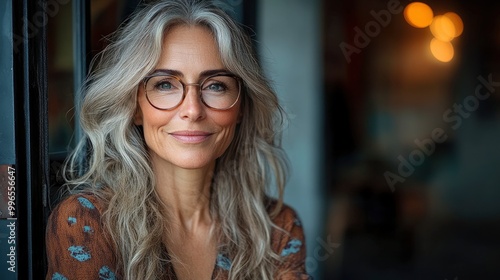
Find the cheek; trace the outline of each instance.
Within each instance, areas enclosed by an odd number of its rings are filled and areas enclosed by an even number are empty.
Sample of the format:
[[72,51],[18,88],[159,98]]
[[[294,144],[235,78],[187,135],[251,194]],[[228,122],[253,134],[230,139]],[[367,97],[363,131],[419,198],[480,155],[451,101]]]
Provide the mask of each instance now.
[[160,111],[151,106],[144,96],[139,96],[138,103],[138,113],[136,113],[136,124],[140,122],[140,125],[142,125],[144,138],[148,147],[153,146],[160,141],[159,137],[161,136],[161,127],[165,126],[169,122],[172,117],[172,115],[167,112]]
[[144,127],[151,126],[155,126],[160,120],[165,119],[164,112],[156,109],[150,105],[146,98],[144,93],[140,89],[138,96],[138,106],[136,114],[136,120],[141,122]]
[[235,136],[236,128],[239,122],[239,110],[234,110],[236,111],[217,117],[219,118],[214,118],[214,120],[219,126],[223,128],[222,138],[224,149],[225,150],[233,140]]
[[228,125],[228,126],[224,128],[222,133],[219,135],[218,144],[216,144],[216,148],[215,149],[217,158],[223,155],[234,140],[235,138],[236,129],[236,125]]
[[156,110],[152,109],[154,110],[143,110],[142,119],[142,126],[144,127],[145,131],[148,130],[154,131],[160,128],[168,125],[172,117],[170,114]]
[[222,114],[218,114],[214,115],[213,120],[221,127],[222,127],[229,132],[230,130],[232,135],[233,131],[234,132],[236,125],[241,122],[240,121],[242,116],[241,115],[240,104],[236,104],[238,105],[234,107],[228,111],[223,112]]

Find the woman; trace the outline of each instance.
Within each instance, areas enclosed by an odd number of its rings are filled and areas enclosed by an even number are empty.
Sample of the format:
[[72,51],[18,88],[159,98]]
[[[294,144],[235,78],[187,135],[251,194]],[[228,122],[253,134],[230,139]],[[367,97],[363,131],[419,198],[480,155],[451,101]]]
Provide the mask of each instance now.
[[[143,6],[117,33],[115,39],[102,53],[100,63],[88,82],[81,111],[81,123],[85,135],[68,164],[68,185],[72,186],[73,193],[56,207],[50,217],[47,229],[48,279],[308,279],[305,269],[305,245],[300,222],[292,209],[282,204],[286,165],[275,124],[282,124],[283,116],[275,94],[264,77],[252,51],[250,40],[230,17],[206,1],[159,1]],[[278,200],[265,196],[272,182],[277,186]],[[83,175],[77,172],[83,154],[87,157]]]

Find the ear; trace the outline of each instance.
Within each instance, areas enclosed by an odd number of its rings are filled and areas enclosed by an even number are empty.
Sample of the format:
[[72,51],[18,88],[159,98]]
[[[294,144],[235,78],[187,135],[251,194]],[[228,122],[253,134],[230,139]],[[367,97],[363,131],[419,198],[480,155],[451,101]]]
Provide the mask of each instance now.
[[143,116],[142,111],[139,105],[137,105],[136,111],[134,115],[134,124],[138,126],[142,126],[143,124]]

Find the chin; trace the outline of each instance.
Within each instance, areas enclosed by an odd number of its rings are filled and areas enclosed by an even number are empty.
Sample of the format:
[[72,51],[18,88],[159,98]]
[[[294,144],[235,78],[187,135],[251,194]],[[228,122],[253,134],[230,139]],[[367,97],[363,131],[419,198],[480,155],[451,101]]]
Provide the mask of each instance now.
[[203,169],[211,166],[215,163],[215,159],[207,159],[205,160],[198,157],[194,157],[196,158],[186,158],[178,160],[175,160],[171,161],[171,164],[180,168],[193,170],[196,169]]
[[161,168],[160,166],[171,168],[180,168],[190,170],[211,168],[215,166],[216,159],[218,158],[217,153],[207,153],[207,151],[202,152],[198,151],[180,150],[176,150],[178,151],[163,154],[153,153],[152,160]]

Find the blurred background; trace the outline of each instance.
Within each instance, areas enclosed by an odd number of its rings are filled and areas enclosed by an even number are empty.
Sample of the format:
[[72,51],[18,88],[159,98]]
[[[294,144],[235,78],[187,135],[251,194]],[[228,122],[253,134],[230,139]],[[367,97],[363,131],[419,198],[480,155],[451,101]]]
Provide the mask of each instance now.
[[[301,216],[306,233],[308,252],[306,268],[317,279],[454,279],[500,279],[500,175],[500,107],[500,3],[482,0],[470,1],[324,0],[227,0],[221,2],[232,15],[249,28],[262,64],[289,115],[289,122],[284,132],[284,146],[290,158],[292,170],[285,199]],[[78,134],[73,109],[80,81],[75,73],[79,64],[74,34],[76,10],[73,1],[52,1],[58,5],[57,13],[49,14],[48,36],[49,134],[53,190],[62,182],[56,174],[60,163],[66,156]],[[88,12],[90,33],[87,56],[91,57],[105,46],[106,38],[136,6],[137,0],[91,0]]]

